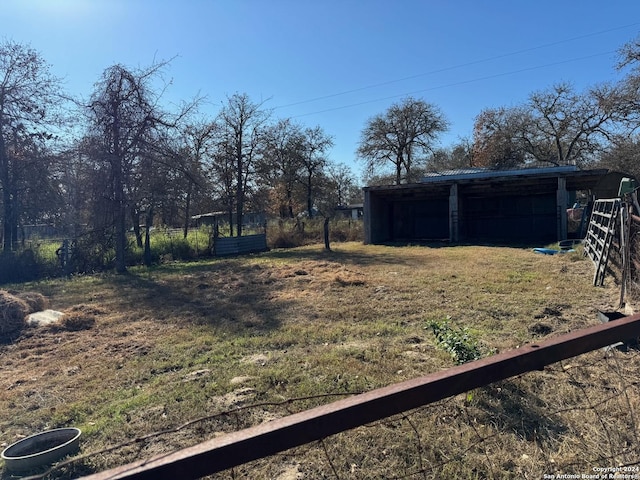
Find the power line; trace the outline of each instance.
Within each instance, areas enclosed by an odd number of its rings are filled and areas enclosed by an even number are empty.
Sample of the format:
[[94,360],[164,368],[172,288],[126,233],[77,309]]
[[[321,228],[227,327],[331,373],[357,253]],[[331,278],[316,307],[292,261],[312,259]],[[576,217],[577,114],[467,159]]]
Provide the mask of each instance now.
[[505,72],[463,81],[455,82],[405,93],[393,95],[351,104],[341,106],[303,114],[295,115],[291,118],[296,118],[334,111],[377,102],[396,98],[409,96],[429,91],[463,85],[485,80],[521,73],[538,69],[565,64],[611,54],[616,52],[616,50],[605,52],[556,62]]
[[466,63],[445,67],[427,72],[387,81],[377,83],[344,91],[327,95],[315,97],[310,99],[277,106],[273,108],[274,110],[318,101],[345,95],[365,90],[426,76],[449,71],[474,65],[518,55],[525,53],[550,47],[583,39],[633,27],[640,25],[640,22],[634,23],[609,29],[582,35],[541,45],[478,60],[471,61]]

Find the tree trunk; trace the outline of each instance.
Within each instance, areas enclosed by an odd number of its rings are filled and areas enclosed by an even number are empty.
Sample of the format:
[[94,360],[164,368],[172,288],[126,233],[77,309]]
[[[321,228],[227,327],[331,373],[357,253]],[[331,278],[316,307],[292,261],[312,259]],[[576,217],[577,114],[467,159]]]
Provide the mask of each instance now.
[[12,229],[11,224],[13,216],[12,202],[11,195],[8,188],[3,188],[3,253],[8,254],[12,252]]
[[234,232],[233,213],[233,209],[232,205],[229,205],[228,212],[228,219],[229,227],[230,231],[229,236],[234,236]]
[[150,229],[153,224],[153,218],[154,214],[153,211],[153,207],[149,207],[145,219],[145,231],[144,252],[143,259],[144,263],[147,267],[151,266],[152,262],[152,258],[150,246]]
[[242,236],[242,220],[244,204],[244,166],[242,150],[243,146],[243,132],[241,129],[237,138],[236,149],[236,186],[236,233],[238,237]]
[[143,248],[143,242],[142,235],[140,229],[140,213],[138,209],[134,208],[131,212],[131,218],[133,225],[133,229],[136,239],[136,243],[139,248]]
[[124,197],[123,175],[122,168],[122,159],[116,157],[113,165],[114,185],[115,216],[114,220],[115,224],[115,268],[117,273],[126,273],[126,261],[125,257],[126,245],[126,211]]
[[243,192],[241,191],[242,187],[238,184],[238,190],[236,196],[236,231],[238,237],[242,236],[242,223],[244,200],[243,196]]
[[193,187],[193,182],[189,181],[186,197],[185,210],[185,217],[183,231],[183,238],[187,239],[189,226],[190,218],[190,208],[191,198]]
[[2,135],[2,131],[0,129],[0,186],[2,187],[3,209],[3,254],[9,254],[12,250],[12,243],[11,245],[12,233],[11,222],[13,217],[12,198],[10,188],[10,184],[9,161],[6,152],[6,146]]
[[287,209],[286,213],[287,217],[285,218],[294,218],[293,203],[293,193],[291,189],[287,189],[287,203],[286,207]]
[[310,219],[313,218],[313,209],[312,188],[312,179],[310,174],[307,179],[307,207],[308,215]]
[[324,234],[324,240],[325,250],[327,251],[331,251],[330,245],[329,230],[329,223],[330,217],[325,217],[324,222],[324,229],[323,227]]
[[18,246],[18,238],[19,222],[18,213],[20,208],[17,196],[14,196],[13,200],[12,211],[12,216],[10,225],[11,229],[11,243],[12,249]]

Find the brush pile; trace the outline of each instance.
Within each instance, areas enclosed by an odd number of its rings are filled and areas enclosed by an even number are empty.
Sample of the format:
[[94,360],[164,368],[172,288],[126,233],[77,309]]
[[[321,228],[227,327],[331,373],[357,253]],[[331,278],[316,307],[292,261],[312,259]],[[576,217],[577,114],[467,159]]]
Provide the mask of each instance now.
[[26,316],[30,313],[31,309],[30,305],[24,300],[4,290],[0,290],[0,336],[11,335],[20,331],[26,324]]
[[27,292],[9,292],[22,300],[28,305],[29,309],[28,314],[43,311],[49,308],[50,304],[48,299],[43,295],[37,292],[25,291]]

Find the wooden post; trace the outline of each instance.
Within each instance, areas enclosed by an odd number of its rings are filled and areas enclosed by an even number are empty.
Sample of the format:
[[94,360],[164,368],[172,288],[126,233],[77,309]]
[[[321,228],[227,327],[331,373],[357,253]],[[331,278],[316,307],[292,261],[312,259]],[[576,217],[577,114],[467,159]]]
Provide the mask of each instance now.
[[371,204],[371,194],[369,189],[365,188],[364,191],[363,219],[364,233],[364,244],[369,244],[373,243],[372,228],[372,222],[371,215],[372,211]]
[[329,230],[329,225],[330,217],[325,217],[323,227],[324,240],[325,250],[327,251],[331,251],[330,245]]
[[557,240],[561,241],[567,238],[568,234],[567,209],[567,201],[566,178],[562,177],[558,177],[557,202]]
[[449,242],[458,242],[460,238],[459,237],[459,208],[458,185],[457,183],[453,183],[450,188],[449,201]]

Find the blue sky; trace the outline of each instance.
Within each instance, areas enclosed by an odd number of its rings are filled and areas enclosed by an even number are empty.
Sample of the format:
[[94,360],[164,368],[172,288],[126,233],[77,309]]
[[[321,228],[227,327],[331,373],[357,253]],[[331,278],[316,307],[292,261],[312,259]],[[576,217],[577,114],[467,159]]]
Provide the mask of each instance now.
[[40,52],[71,94],[88,97],[104,69],[118,62],[130,67],[147,67],[156,60],[172,60],[165,76],[173,81],[164,97],[168,103],[206,95],[207,101],[201,108],[204,114],[213,117],[227,97],[241,91],[273,111],[273,118],[290,117],[309,128],[319,125],[335,139],[329,155],[333,161],[347,163],[358,176],[362,169],[354,155],[365,121],[410,94],[438,106],[452,125],[450,131],[441,137],[441,146],[449,146],[462,137],[471,137],[474,118],[485,108],[522,104],[530,94],[561,82],[572,82],[578,91],[621,77],[615,69],[617,49],[640,34],[640,3],[636,0],[482,0],[27,0],[0,0],[0,39],[26,43]]

